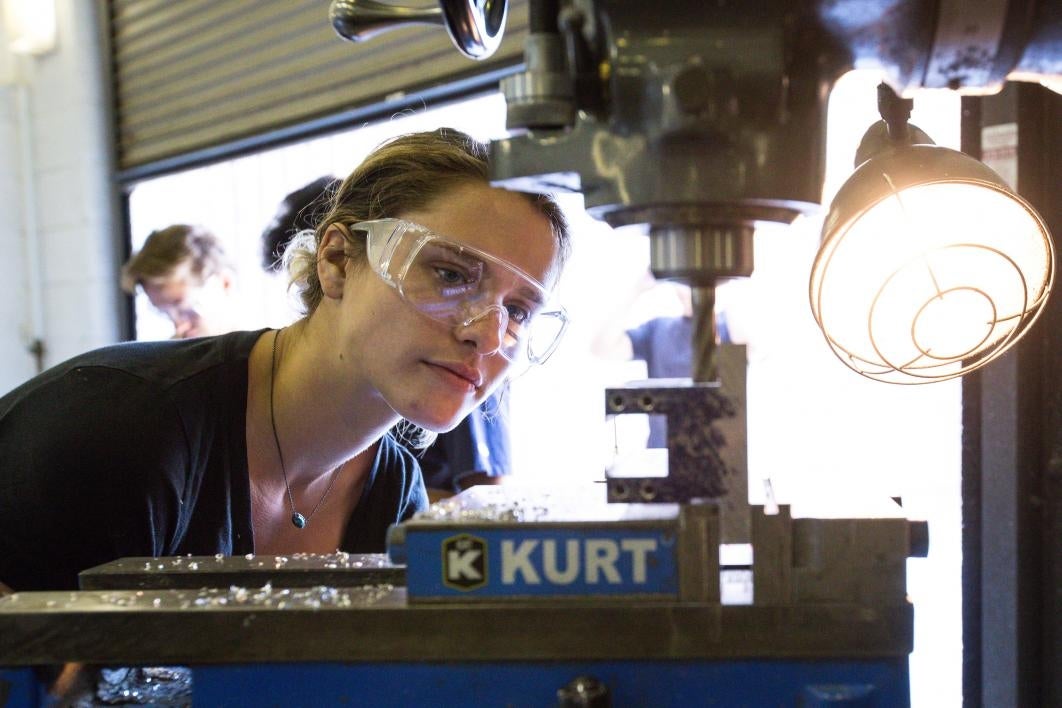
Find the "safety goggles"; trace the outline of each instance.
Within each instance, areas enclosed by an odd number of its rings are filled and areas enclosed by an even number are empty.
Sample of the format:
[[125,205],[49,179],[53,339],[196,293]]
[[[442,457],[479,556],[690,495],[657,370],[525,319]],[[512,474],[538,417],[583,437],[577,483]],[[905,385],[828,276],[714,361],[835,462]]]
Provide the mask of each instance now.
[[551,295],[542,284],[511,264],[486,252],[437,235],[421,225],[397,219],[379,219],[354,224],[350,229],[367,234],[367,256],[373,270],[386,282],[397,290],[404,300],[427,317],[447,325],[468,327],[484,318],[494,318],[499,329],[500,353],[510,361],[544,362],[555,350],[568,323],[566,312],[560,305],[551,302]]

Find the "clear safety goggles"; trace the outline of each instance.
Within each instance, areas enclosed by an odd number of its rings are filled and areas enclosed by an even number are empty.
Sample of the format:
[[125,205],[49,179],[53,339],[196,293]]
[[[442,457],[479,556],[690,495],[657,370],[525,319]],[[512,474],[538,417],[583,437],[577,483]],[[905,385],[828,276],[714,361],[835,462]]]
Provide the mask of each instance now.
[[541,283],[509,263],[486,252],[440,236],[417,224],[397,219],[380,219],[353,224],[352,231],[367,233],[367,256],[372,268],[382,279],[397,290],[406,302],[428,317],[449,326],[469,326],[487,317],[497,323],[500,343],[499,351],[507,360],[542,364],[555,350],[568,323],[566,312],[560,305],[551,302],[551,295]]

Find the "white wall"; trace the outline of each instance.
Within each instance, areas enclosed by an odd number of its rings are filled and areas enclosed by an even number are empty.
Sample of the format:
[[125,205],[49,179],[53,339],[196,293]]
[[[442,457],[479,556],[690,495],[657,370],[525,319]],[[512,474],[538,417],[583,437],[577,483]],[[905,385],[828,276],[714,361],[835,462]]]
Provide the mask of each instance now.
[[[35,321],[40,324],[47,367],[83,351],[116,341],[119,335],[117,265],[113,215],[109,193],[107,129],[95,3],[78,0],[57,0],[58,34],[57,49],[40,57],[16,61],[7,55],[0,65],[13,70],[0,72],[0,215],[0,328],[0,393],[6,392],[35,373],[36,363],[28,348],[34,337]],[[39,250],[40,300],[33,298],[32,248]],[[23,169],[25,141],[29,140],[29,171]],[[41,304],[39,318],[32,314],[35,300]],[[28,110],[20,111],[20,94],[25,97]],[[29,195],[35,195],[35,208],[30,209]]]

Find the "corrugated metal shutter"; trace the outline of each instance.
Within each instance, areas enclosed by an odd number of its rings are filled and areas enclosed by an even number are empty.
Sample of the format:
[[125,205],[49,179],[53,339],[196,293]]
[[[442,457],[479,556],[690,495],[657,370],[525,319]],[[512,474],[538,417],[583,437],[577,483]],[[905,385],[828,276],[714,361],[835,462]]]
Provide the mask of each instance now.
[[475,62],[460,55],[441,26],[416,25],[392,31],[356,45],[337,36],[328,22],[328,0],[109,0],[109,18],[119,170],[125,170],[249,138],[379,102],[398,92],[413,93],[520,62],[527,25],[527,0],[511,1],[504,41],[497,53],[486,62]]

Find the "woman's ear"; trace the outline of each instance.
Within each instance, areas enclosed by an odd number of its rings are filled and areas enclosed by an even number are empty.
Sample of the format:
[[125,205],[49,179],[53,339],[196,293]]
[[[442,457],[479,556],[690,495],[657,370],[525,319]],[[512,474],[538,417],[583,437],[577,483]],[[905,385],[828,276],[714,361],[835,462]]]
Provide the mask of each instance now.
[[317,253],[317,272],[324,296],[337,299],[342,297],[345,280],[347,273],[346,265],[348,259],[346,250],[349,233],[344,225],[337,223],[329,225],[320,242]]

